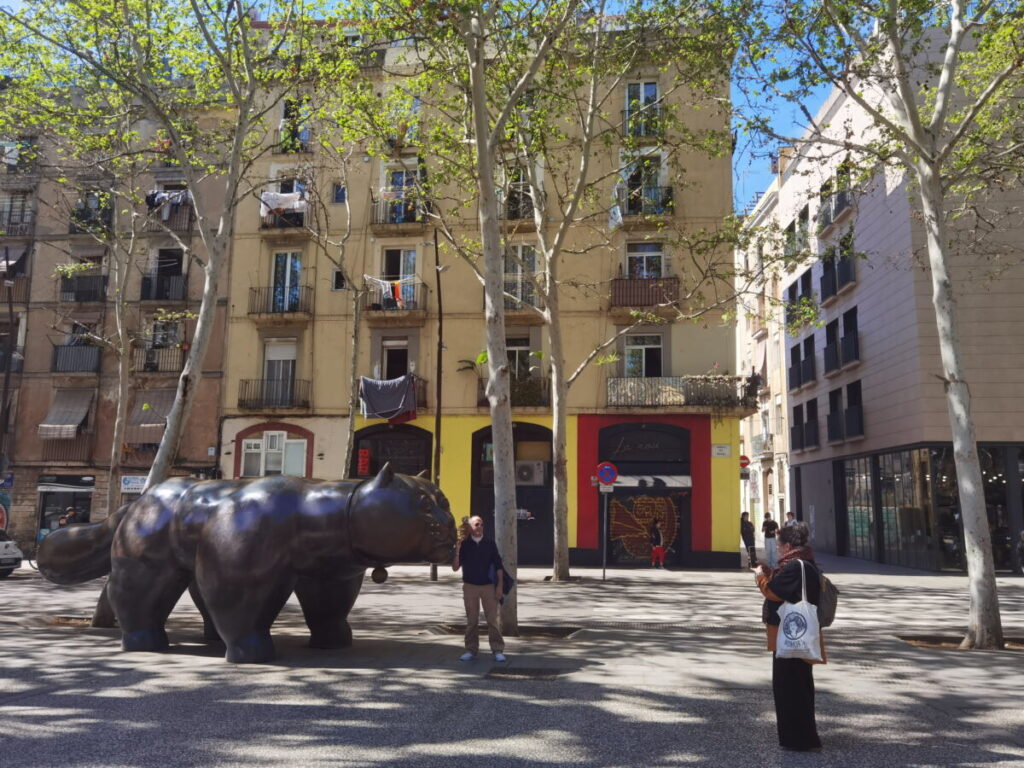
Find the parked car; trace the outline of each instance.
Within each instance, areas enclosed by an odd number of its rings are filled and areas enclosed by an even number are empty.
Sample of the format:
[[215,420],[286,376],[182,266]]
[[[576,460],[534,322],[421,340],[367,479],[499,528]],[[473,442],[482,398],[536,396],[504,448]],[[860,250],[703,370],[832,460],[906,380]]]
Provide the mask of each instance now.
[[23,554],[6,531],[0,529],[0,579],[5,579],[16,569],[22,566]]

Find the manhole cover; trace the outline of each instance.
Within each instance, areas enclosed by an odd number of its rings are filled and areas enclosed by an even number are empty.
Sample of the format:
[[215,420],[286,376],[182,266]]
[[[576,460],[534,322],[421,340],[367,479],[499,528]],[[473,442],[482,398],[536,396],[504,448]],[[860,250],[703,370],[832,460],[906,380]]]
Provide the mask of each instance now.
[[[529,625],[519,625],[519,637],[564,638],[570,637],[582,628],[578,626],[551,626]],[[438,628],[443,634],[464,635],[466,627],[464,624],[441,624]],[[481,622],[481,632],[486,632],[486,625]]]
[[499,679],[519,679],[542,680],[551,680],[555,679],[559,676],[564,674],[569,670],[553,668],[502,667],[494,667],[484,678]]

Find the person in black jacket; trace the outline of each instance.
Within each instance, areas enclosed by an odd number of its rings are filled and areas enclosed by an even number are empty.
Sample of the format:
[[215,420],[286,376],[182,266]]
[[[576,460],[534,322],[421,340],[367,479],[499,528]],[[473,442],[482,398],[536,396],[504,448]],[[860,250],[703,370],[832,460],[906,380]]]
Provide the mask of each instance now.
[[[453,571],[463,570],[463,595],[467,621],[465,635],[466,652],[459,659],[463,661],[472,661],[479,651],[479,633],[478,624],[480,609],[482,605],[487,623],[489,644],[496,662],[505,662],[504,643],[498,621],[498,606],[503,594],[504,567],[495,541],[483,538],[484,530],[483,520],[477,515],[467,520],[468,534],[459,545],[452,565]],[[492,569],[496,580],[491,580]]]
[[741,536],[748,555],[748,567],[753,568],[757,561],[756,555],[755,534],[755,529],[753,524],[749,519],[749,513],[745,512],[741,514]]
[[661,520],[659,519],[653,522],[651,529],[650,542],[651,540],[651,566],[657,568],[663,568],[665,564],[666,551],[665,542],[665,538]]
[[780,659],[775,656],[776,640],[779,628],[778,611],[783,602],[798,603],[802,598],[802,582],[806,579],[807,600],[816,606],[820,598],[820,575],[814,560],[814,554],[808,543],[810,535],[807,525],[801,521],[782,528],[778,531],[779,563],[775,569],[768,569],[760,564],[755,570],[756,583],[765,598],[762,609],[762,620],[766,625],[769,650],[773,651],[773,690],[777,721],[779,744],[784,749],[800,751],[820,751],[821,743],[817,732],[814,708],[814,687],[812,663],[824,663],[825,657],[823,640],[821,650],[822,662],[811,662],[800,659]]

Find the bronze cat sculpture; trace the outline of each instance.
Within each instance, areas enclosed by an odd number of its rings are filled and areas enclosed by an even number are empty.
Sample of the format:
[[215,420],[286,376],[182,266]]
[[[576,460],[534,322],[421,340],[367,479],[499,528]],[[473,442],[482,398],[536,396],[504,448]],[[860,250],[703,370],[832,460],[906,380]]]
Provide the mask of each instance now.
[[270,628],[291,593],[296,593],[310,632],[310,647],[337,648],[351,645],[352,634],[347,617],[358,595],[367,568],[405,562],[449,562],[456,540],[455,524],[446,498],[434,484],[419,478],[393,473],[386,464],[373,480],[322,482],[281,476],[232,481],[199,481],[180,477],[157,485],[100,523],[63,528],[44,538],[38,553],[39,570],[47,579],[60,584],[77,584],[109,573],[107,592],[122,633],[122,648],[127,651],[162,651],[169,645],[164,622],[187,587],[204,617],[207,640],[223,640],[228,662],[261,663],[275,658]]

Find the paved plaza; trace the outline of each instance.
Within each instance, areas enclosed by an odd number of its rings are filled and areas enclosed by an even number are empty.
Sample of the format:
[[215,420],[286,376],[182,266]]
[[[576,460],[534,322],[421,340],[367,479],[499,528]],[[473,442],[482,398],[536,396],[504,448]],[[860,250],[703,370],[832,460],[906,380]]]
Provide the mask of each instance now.
[[[201,622],[186,595],[168,623],[173,648],[165,654],[122,654],[116,631],[89,629],[58,618],[88,616],[102,582],[58,588],[25,567],[0,584],[0,767],[9,768],[80,766],[439,766],[584,766],[619,767],[684,766],[1024,766],[1024,651],[968,652],[916,649],[895,637],[906,633],[955,634],[963,629],[967,602],[965,577],[902,570],[852,560],[821,558],[842,593],[838,621],[826,634],[832,663],[816,669],[818,723],[825,750],[818,754],[782,753],[776,745],[769,656],[763,649],[759,596],[747,571],[610,570],[603,584],[600,570],[576,569],[580,581],[564,584],[545,582],[546,569],[520,569],[519,620],[527,628],[579,627],[569,638],[530,634],[508,640],[509,663],[496,666],[486,652],[472,663],[459,663],[462,636],[444,633],[441,625],[462,623],[458,580],[446,567],[432,583],[426,567],[395,567],[383,586],[367,580],[352,616],[355,646],[342,652],[306,649],[305,629],[297,603],[290,601],[274,630],[280,659],[269,665],[233,666],[200,641]],[[1024,637],[1024,577],[998,579],[1006,634]]]

